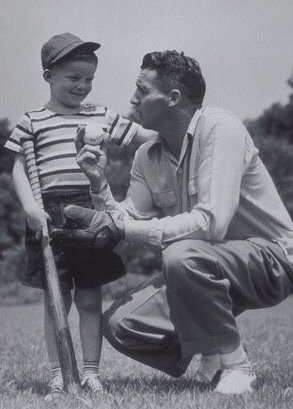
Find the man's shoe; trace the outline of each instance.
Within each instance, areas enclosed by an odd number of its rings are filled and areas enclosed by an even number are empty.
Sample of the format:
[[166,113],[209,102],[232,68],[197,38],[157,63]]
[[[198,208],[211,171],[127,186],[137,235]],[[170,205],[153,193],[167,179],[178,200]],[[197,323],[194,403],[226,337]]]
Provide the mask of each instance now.
[[198,383],[208,386],[208,385],[213,386],[219,379],[221,371],[221,364],[220,357],[217,353],[217,355],[202,355],[199,368],[195,376],[195,381]]
[[49,393],[45,396],[45,400],[48,401],[52,400],[53,399],[64,392],[64,385],[62,375],[58,375],[53,377],[49,385],[49,389],[50,389]]
[[217,386],[214,391],[224,394],[241,394],[247,392],[252,392],[252,388],[256,382],[256,376],[249,361],[245,359],[245,361],[239,364],[224,368]]
[[84,377],[83,378],[81,384],[82,387],[84,388],[85,392],[89,393],[93,395],[100,395],[103,393],[103,389],[98,375],[94,374],[91,374]]

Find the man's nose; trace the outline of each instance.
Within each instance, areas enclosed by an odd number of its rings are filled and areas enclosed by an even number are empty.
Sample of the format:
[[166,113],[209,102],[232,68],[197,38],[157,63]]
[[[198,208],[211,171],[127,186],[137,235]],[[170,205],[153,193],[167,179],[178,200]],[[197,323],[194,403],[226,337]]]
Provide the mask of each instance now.
[[139,104],[139,100],[136,94],[136,91],[132,96],[130,100],[130,103],[133,105],[137,105]]

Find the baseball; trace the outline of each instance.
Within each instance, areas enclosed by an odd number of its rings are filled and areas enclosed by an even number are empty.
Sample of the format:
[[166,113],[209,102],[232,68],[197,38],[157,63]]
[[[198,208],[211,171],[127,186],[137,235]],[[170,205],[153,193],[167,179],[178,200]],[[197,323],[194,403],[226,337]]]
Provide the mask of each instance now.
[[83,140],[84,144],[94,145],[98,145],[102,143],[104,139],[104,137],[103,137],[105,133],[104,129],[98,124],[94,123],[89,123],[85,128],[85,133],[83,137]]

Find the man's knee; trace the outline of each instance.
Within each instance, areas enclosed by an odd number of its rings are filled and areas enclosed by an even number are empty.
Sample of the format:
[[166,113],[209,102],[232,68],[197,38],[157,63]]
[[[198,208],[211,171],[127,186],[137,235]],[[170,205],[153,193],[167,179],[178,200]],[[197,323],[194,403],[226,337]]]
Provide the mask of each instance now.
[[122,319],[119,314],[119,311],[112,307],[111,307],[103,313],[103,333],[105,337],[112,346],[116,349],[120,350],[123,346],[123,337],[124,329],[123,331],[124,326],[122,323]]
[[192,240],[183,240],[172,244],[167,247],[163,252],[163,271],[168,282],[174,279],[177,281],[179,277],[185,276],[190,268],[195,269],[196,266],[201,256],[201,246],[196,245],[202,242],[198,241]]

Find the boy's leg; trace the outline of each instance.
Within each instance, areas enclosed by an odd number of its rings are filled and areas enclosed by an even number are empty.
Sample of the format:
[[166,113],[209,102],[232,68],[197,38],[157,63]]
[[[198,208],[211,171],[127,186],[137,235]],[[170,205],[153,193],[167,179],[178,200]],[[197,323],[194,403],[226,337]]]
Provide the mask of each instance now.
[[89,391],[93,393],[100,393],[102,389],[99,379],[99,366],[101,354],[102,342],[102,332],[101,328],[102,322],[102,302],[101,287],[97,287],[90,289],[76,288],[74,298],[79,315],[79,321],[80,335],[84,364],[82,378],[82,385]]

